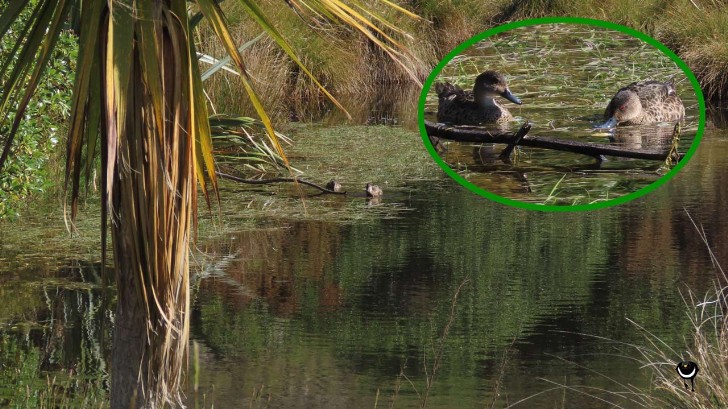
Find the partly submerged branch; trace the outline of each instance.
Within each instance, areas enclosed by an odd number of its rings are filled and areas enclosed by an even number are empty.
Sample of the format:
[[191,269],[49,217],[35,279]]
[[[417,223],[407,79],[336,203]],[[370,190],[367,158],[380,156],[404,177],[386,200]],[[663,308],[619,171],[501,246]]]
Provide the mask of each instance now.
[[324,193],[333,194],[346,194],[346,192],[338,192],[301,178],[282,178],[260,179],[246,179],[220,172],[215,172],[219,177],[241,183],[250,184],[260,184],[283,183],[298,183],[312,187],[317,189]]
[[439,123],[425,121],[426,130],[429,136],[461,142],[496,143],[525,146],[563,151],[587,155],[595,157],[612,156],[649,160],[665,160],[670,151],[663,149],[630,149],[607,144],[581,142],[550,137],[532,136],[525,136],[531,126],[530,122],[525,123],[518,132],[496,131],[473,127],[455,127]]

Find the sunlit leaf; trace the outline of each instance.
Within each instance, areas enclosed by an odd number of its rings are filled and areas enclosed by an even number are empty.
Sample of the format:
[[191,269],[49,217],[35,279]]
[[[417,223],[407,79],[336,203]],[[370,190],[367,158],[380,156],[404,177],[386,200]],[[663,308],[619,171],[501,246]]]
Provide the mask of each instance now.
[[[51,56],[66,17],[71,0],[62,0],[53,6],[43,10],[43,16],[38,19],[24,51],[20,63],[27,67],[16,72],[20,75],[32,66],[33,69],[29,80],[25,86],[23,97],[18,105],[14,120],[3,151],[0,157],[0,171],[8,156],[13,139],[23,118],[25,110],[39,83],[44,70]],[[19,84],[20,80],[16,78],[13,82],[13,90]],[[4,116],[0,107],[0,119]],[[47,41],[42,40],[47,33]]]
[[[238,75],[238,72],[231,69],[227,68],[227,64],[230,62],[232,57],[229,55],[217,61],[210,60],[209,64],[210,63],[215,64],[201,75],[201,80],[204,81],[214,74],[222,69]],[[250,47],[256,43],[262,38],[264,34],[263,33],[245,43],[237,50],[241,52]],[[199,59],[202,61],[202,58]]]

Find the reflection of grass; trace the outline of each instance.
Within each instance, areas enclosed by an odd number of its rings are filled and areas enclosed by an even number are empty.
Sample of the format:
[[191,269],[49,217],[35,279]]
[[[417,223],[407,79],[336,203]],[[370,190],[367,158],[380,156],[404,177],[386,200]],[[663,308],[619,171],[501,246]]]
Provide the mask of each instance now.
[[[412,381],[408,378],[404,372],[405,367],[403,366],[396,380],[390,402],[390,407],[392,409],[401,389],[401,378],[406,379],[412,387],[420,402],[420,407],[424,409],[427,407],[429,397],[437,374],[441,366],[445,352],[445,346],[451,329],[456,316],[456,309],[461,291],[465,284],[469,283],[470,279],[466,277],[459,284],[452,297],[448,318],[437,341],[430,339],[431,355],[432,363],[429,368],[427,361],[428,355],[426,352],[424,356],[423,368],[425,376],[425,384],[421,395]],[[375,405],[376,409],[380,391],[378,389]]]

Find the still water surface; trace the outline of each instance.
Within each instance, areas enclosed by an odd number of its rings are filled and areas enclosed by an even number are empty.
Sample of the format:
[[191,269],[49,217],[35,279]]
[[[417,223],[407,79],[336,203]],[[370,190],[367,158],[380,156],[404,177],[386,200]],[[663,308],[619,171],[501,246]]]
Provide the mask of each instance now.
[[[401,205],[410,210],[391,220],[341,226],[325,222],[284,223],[268,231],[234,233],[219,243],[207,243],[222,254],[235,254],[219,277],[202,281],[193,319],[194,338],[202,346],[202,391],[223,407],[230,407],[264,384],[263,395],[270,394],[270,407],[293,408],[328,407],[373,408],[379,390],[379,407],[387,407],[399,382],[401,386],[394,407],[418,407],[426,373],[431,373],[439,338],[449,318],[453,295],[463,279],[468,279],[457,299],[455,314],[427,406],[432,407],[490,407],[505,355],[498,408],[554,387],[550,381],[575,387],[598,387],[617,392],[625,389],[605,378],[649,388],[649,375],[624,356],[635,357],[634,350],[592,336],[633,343],[646,342],[626,318],[636,321],[680,351],[690,327],[680,294],[689,288],[701,295],[711,287],[715,272],[683,209],[687,208],[715,242],[727,232],[728,223],[720,216],[726,203],[720,200],[727,192],[710,169],[725,169],[728,143],[711,130],[694,161],[671,183],[649,196],[617,208],[578,214],[548,214],[520,211],[485,201],[446,179],[418,183]],[[565,402],[564,407],[610,407],[582,395],[560,389],[534,397],[516,407],[553,407],[554,401]],[[639,407],[634,403],[596,392],[625,407]],[[725,246],[717,248],[721,260],[727,259]]]
[[[308,198],[309,216],[260,216],[254,225],[234,221],[245,218],[257,199],[232,185],[223,193],[225,229],[216,235],[214,226],[204,227],[193,257],[196,269],[191,339],[199,346],[199,386],[196,393],[191,386],[186,394],[191,407],[362,408],[387,407],[394,397],[394,408],[419,407],[425,392],[425,379],[437,367],[427,406],[431,408],[476,407],[503,407],[539,393],[516,408],[598,408],[611,406],[579,393],[554,387],[556,382],[606,398],[628,409],[639,405],[586,387],[618,391],[625,389],[606,377],[647,389],[650,377],[628,358],[636,355],[628,347],[593,337],[644,344],[643,338],[626,319],[636,320],[680,352],[691,328],[680,293],[690,289],[701,295],[713,286],[715,272],[704,247],[685,214],[685,208],[706,230],[720,261],[728,261],[728,248],[719,241],[728,235],[726,218],[728,133],[711,128],[694,158],[678,176],[652,194],[627,204],[599,211],[561,214],[530,212],[507,207],[476,196],[443,175],[433,164],[430,177],[390,178],[383,203],[372,207],[360,196]],[[110,322],[98,299],[98,246],[81,241],[52,241],[52,230],[63,231],[59,213],[53,211],[50,223],[44,216],[1,224],[0,248],[0,338],[39,351],[42,368],[54,374],[63,369],[84,373],[104,373],[108,349],[99,341],[100,321]],[[327,139],[302,127],[290,133],[294,139],[328,145],[331,152],[345,152],[357,137],[369,132],[384,133],[386,129],[351,127],[348,138]],[[414,133],[397,147],[422,151],[421,141]],[[298,157],[298,167],[313,166],[328,156],[325,152],[315,158]],[[441,336],[449,321],[455,292],[463,281],[446,338]],[[287,193],[279,188],[259,188],[272,199]],[[356,172],[375,172],[379,165],[374,163]],[[350,218],[338,217],[343,213],[358,214]],[[442,340],[441,360],[435,363]],[[24,228],[32,237],[17,233]]]

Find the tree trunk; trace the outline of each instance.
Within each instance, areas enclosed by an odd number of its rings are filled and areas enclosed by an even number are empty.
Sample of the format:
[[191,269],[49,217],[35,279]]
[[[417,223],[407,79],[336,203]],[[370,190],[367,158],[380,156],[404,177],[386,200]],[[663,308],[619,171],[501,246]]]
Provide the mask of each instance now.
[[[113,54],[114,70],[106,70],[106,136],[116,155],[110,154],[109,177],[113,178],[110,203],[117,297],[112,353],[111,409],[183,407],[180,390],[187,356],[189,329],[189,272],[188,259],[191,217],[196,207],[196,189],[194,125],[190,64],[194,63],[188,42],[185,1],[154,0],[150,2],[135,2],[136,10],[116,8],[118,15],[112,13],[109,24],[116,24],[109,32],[116,36],[126,23],[134,26],[132,52],[126,55]],[[119,64],[127,64],[128,71],[119,68]]]

